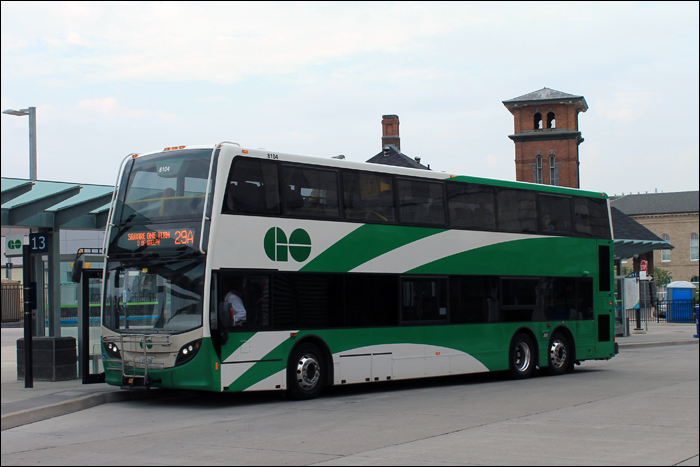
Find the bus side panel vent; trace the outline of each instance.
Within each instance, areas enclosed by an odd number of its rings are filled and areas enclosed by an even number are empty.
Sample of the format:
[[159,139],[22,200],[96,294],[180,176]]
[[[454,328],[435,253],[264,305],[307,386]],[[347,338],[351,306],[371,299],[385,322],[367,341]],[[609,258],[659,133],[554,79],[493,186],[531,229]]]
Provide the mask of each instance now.
[[610,315],[598,315],[598,342],[610,342]]

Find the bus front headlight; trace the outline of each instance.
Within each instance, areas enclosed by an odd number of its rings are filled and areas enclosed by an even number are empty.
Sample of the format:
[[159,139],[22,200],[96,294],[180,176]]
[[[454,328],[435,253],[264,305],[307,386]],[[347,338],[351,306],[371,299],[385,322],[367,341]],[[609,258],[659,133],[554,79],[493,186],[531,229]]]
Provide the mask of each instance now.
[[176,359],[175,366],[182,365],[192,360],[196,355],[201,347],[201,339],[198,339],[183,346],[180,350]]
[[121,360],[121,357],[120,352],[116,344],[116,343],[111,342],[107,342],[106,344],[105,342],[105,348],[106,352],[110,359],[114,359]]

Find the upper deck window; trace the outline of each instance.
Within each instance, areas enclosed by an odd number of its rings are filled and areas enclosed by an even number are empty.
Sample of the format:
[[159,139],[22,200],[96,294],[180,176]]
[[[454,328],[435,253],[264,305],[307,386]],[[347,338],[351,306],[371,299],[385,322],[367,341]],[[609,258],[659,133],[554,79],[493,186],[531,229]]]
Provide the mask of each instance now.
[[344,171],[343,175],[344,197],[345,215],[346,219],[370,222],[395,222],[396,216],[392,176],[383,174],[367,172]]
[[495,193],[493,188],[488,186],[482,185],[458,183],[448,183],[447,186],[450,221],[451,227],[481,230],[496,230],[496,225]]
[[340,216],[338,198],[338,179],[337,172],[332,170],[323,170],[307,167],[285,166],[283,170],[283,184],[285,208],[286,213],[294,216],[307,217],[327,217],[336,218]]
[[115,218],[116,223],[152,223],[177,218],[202,218],[212,149],[194,149],[164,153],[133,159],[129,162],[124,173],[121,192]]
[[568,234],[573,232],[571,206],[571,198],[562,196],[557,196],[540,194],[540,229],[543,232],[560,233]]
[[537,212],[536,193],[530,191],[513,189],[500,189],[497,195],[498,215],[497,215],[499,231],[533,233],[537,232]]
[[237,158],[232,166],[229,176],[222,213],[280,214],[280,203],[277,165],[271,161]]
[[400,218],[402,223],[410,224],[445,225],[445,220],[444,199],[443,184],[439,182],[433,182],[413,180],[398,180]]

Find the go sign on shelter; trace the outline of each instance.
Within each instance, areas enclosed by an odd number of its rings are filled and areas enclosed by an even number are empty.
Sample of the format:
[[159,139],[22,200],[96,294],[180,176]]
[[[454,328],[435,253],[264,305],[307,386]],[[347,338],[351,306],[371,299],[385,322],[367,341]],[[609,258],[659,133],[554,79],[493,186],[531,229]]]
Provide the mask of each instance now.
[[5,253],[5,257],[18,257],[22,256],[23,252],[23,243],[25,235],[23,234],[12,234],[6,236]]

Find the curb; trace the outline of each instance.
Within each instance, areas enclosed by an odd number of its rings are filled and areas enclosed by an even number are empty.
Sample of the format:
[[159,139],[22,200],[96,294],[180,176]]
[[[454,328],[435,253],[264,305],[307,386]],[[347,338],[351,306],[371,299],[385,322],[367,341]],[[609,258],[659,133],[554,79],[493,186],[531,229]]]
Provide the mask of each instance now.
[[625,348],[631,349],[634,348],[657,347],[664,346],[689,345],[690,344],[698,344],[698,339],[693,339],[695,340],[679,341],[654,342],[642,343],[618,343],[621,350]]
[[108,403],[145,399],[151,397],[157,397],[155,392],[152,396],[145,392],[114,391],[88,395],[71,400],[64,401],[41,407],[28,409],[21,411],[4,415],[1,417],[1,431],[68,414],[91,408],[100,405]]

